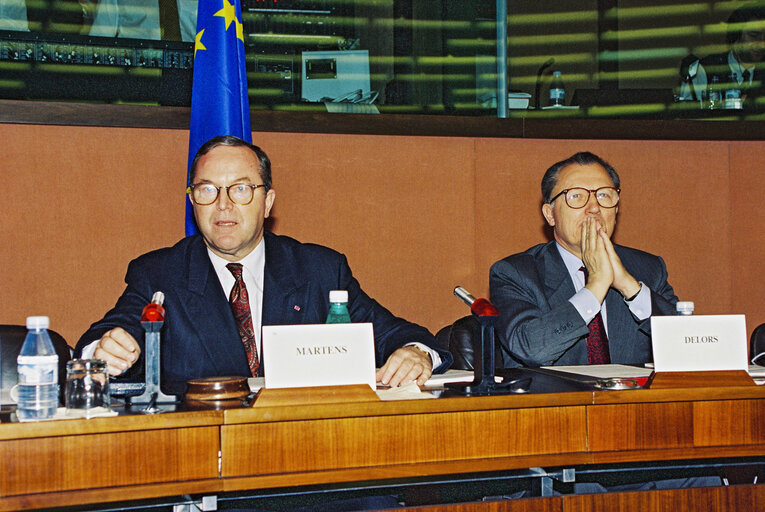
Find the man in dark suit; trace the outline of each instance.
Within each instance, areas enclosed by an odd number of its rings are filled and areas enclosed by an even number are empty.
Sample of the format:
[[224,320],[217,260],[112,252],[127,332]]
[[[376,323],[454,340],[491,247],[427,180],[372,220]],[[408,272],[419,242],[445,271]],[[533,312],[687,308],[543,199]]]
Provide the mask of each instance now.
[[[200,234],[183,239],[174,246],[143,255],[130,263],[126,277],[127,287],[113,309],[82,336],[75,350],[75,356],[94,357],[108,361],[111,374],[134,378],[142,366],[143,329],[140,324],[141,312],[156,290],[164,292],[167,315],[164,322],[161,359],[164,383],[182,383],[194,378],[229,375],[249,376],[264,373],[258,357],[260,350],[260,326],[268,325],[324,323],[329,309],[329,290],[348,290],[348,310],[353,322],[373,322],[379,382],[393,386],[412,381],[424,384],[434,369],[441,372],[451,364],[451,354],[436,348],[435,338],[424,328],[396,317],[362,291],[343,255],[325,247],[300,242],[264,231],[264,221],[269,215],[275,199],[271,181],[270,161],[261,149],[234,137],[215,137],[201,147],[192,164],[188,188]],[[232,311],[235,294],[239,303],[245,302],[251,323],[244,335]]]
[[667,271],[662,258],[637,250],[612,244],[611,240],[618,210],[620,179],[611,165],[592,153],[579,153],[548,168],[542,181],[543,216],[553,229],[554,241],[533,247],[523,253],[512,255],[494,264],[490,272],[490,296],[500,312],[497,329],[502,344],[505,367],[610,363],[645,363],[652,359],[650,340],[650,315],[674,315],[677,298],[667,280]]

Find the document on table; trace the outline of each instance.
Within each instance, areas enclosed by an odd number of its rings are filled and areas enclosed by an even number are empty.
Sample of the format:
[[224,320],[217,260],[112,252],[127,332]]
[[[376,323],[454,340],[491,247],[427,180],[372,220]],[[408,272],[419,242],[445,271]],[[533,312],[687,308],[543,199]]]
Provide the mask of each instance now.
[[562,372],[598,379],[621,378],[634,378],[649,377],[653,370],[649,368],[635,366],[615,364],[602,364],[600,365],[584,365],[562,366],[545,366],[540,368],[547,370]]

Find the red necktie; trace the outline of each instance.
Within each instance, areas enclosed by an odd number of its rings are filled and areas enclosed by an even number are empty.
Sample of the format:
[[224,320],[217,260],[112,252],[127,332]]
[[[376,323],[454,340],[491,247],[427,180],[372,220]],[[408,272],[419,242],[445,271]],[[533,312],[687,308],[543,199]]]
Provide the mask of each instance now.
[[[608,344],[608,340],[601,313],[600,310],[589,324],[589,334],[586,341],[587,345],[588,359],[588,364],[608,364],[611,362]],[[584,267],[579,268],[584,274],[586,285],[588,278],[588,270]]]
[[229,299],[230,304],[234,317],[236,321],[238,330],[247,354],[248,363],[252,376],[258,376],[259,364],[256,341],[253,325],[248,293],[242,274],[243,266],[238,263],[230,263],[225,266],[233,275],[235,279],[235,284],[231,291]]

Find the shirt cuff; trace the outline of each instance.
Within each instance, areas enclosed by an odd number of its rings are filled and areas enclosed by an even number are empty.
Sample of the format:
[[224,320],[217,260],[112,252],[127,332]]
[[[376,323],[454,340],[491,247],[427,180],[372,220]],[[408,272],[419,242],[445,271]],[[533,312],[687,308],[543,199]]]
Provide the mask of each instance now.
[[649,287],[642,282],[640,282],[641,288],[637,295],[630,301],[625,301],[629,308],[631,313],[639,320],[644,320],[650,317],[652,312],[651,297],[651,292]]
[[81,353],[81,359],[92,359],[100,339],[90,343],[84,347]]
[[415,343],[410,343],[404,346],[413,346],[427,353],[430,357],[432,365],[432,369],[434,369],[441,365],[442,361],[439,353],[426,345],[418,342],[413,342]]
[[601,306],[594,294],[587,288],[583,288],[568,300],[575,308],[586,324],[589,324],[596,315],[600,312]]

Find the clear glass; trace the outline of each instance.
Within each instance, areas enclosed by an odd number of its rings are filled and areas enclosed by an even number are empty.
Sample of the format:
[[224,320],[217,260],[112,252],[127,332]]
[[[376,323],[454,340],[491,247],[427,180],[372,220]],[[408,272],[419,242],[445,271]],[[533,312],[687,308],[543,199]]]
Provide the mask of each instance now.
[[110,395],[107,362],[97,359],[75,359],[67,362],[67,376],[65,394],[65,402],[68,415],[79,416],[92,414],[97,410],[102,412],[110,410]]
[[[403,0],[241,0],[250,108],[259,109],[365,113],[416,113],[497,117],[502,114],[498,105],[498,72],[506,74],[510,96],[508,117],[647,118],[701,118],[759,120],[765,116],[765,95],[758,84],[740,83],[741,99],[710,108],[707,102],[709,75],[716,75],[713,64],[699,66],[697,57],[726,56],[730,50],[760,63],[765,37],[761,19],[726,25],[729,15],[744,2],[681,0],[563,0],[528,0],[506,3],[507,18],[497,16],[497,1]],[[0,98],[103,102],[127,104],[189,105],[196,27],[196,0],[151,3],[131,0],[59,0],[55,2],[0,0]],[[565,103],[548,108],[553,71],[561,71],[566,85]],[[507,27],[507,62],[497,63],[497,34]],[[721,89],[725,90],[730,70],[721,74]],[[729,27],[738,39],[729,44]]]

